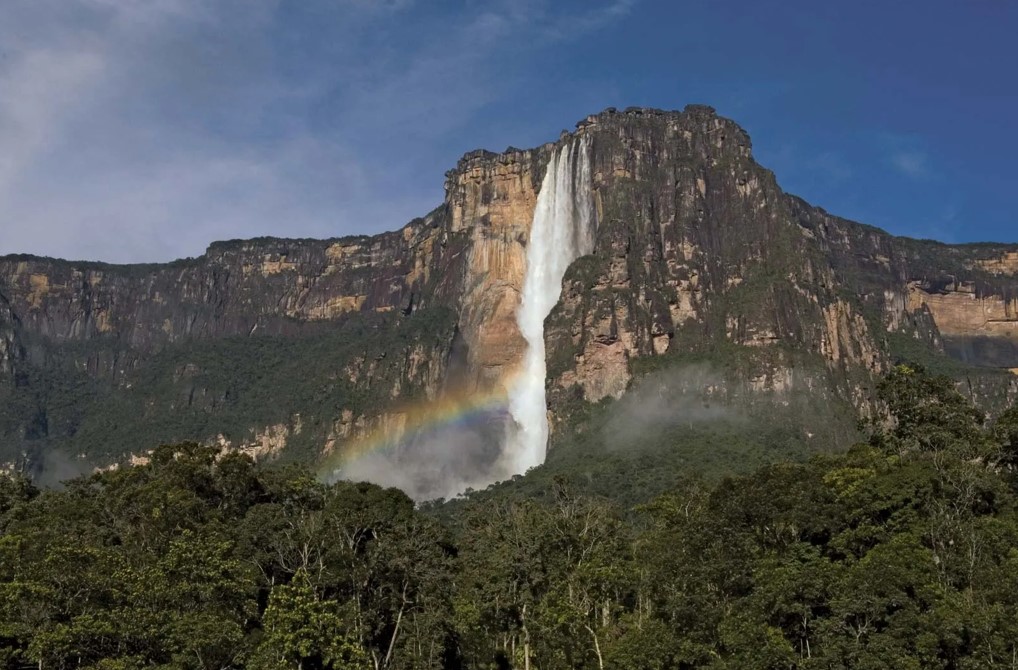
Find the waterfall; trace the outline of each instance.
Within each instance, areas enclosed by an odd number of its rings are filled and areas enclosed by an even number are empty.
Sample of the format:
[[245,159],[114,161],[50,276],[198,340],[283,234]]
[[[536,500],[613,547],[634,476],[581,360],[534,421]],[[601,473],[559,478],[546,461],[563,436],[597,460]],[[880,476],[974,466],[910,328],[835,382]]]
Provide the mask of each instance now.
[[544,321],[560,298],[563,277],[569,265],[577,258],[592,252],[594,227],[589,137],[568,141],[549,161],[537,199],[526,256],[526,268],[521,303],[517,313],[517,323],[528,345],[521,367],[509,390],[509,410],[515,424],[502,457],[505,468],[515,475],[544,462],[549,434],[545,391],[546,375]]

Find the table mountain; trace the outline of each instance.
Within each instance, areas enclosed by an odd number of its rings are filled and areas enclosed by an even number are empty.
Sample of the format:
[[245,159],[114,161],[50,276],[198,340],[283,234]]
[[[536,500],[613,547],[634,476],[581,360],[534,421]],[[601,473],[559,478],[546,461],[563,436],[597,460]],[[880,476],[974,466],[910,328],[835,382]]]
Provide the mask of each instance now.
[[703,105],[682,110],[610,109],[582,120],[574,131],[536,149],[468,152],[446,176],[444,203],[396,232],[325,240],[264,238],[213,243],[201,257],[164,264],[114,265],[14,255],[0,258],[0,459],[13,467],[34,467],[64,459],[73,467],[113,462],[172,440],[216,441],[258,456],[320,460],[373,433],[396,438],[407,431],[418,408],[500,394],[527,349],[516,320],[526,265],[530,229],[546,166],[559,147],[584,137],[588,147],[597,224],[593,252],[572,263],[563,280],[561,298],[545,323],[551,443],[583,428],[591,407],[623,403],[644,377],[660,397],[696,397],[696,407],[736,407],[754,417],[795,408],[805,437],[830,444],[852,440],[855,416],[874,412],[872,381],[898,359],[910,359],[956,376],[962,389],[993,412],[1018,392],[1018,244],[948,244],[903,238],[835,216],[781,191],[774,174],[754,161],[747,132]]

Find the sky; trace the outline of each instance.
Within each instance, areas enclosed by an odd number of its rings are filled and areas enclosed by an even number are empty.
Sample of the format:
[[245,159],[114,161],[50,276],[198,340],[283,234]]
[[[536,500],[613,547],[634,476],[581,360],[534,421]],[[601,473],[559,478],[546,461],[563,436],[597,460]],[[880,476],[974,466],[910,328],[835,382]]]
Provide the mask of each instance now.
[[605,107],[645,106],[679,110],[689,103],[709,104],[750,132],[757,160],[775,172],[783,188],[839,215],[905,235],[950,241],[1018,241],[1018,74],[1018,3],[1011,0],[938,0],[887,2],[611,0],[0,0],[0,254],[22,253],[113,262],[151,262],[201,254],[211,241],[261,236],[330,237],[395,229],[442,203],[444,174],[469,149],[537,146]]

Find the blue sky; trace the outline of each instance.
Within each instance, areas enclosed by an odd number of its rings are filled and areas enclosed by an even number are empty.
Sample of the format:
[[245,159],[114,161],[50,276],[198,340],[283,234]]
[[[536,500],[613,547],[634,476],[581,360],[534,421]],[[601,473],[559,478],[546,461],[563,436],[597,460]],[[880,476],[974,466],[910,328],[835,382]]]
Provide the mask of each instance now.
[[783,187],[832,212],[907,235],[955,241],[1018,240],[1018,178],[1012,164],[1018,153],[1018,3],[1007,0],[864,2],[749,1],[551,0],[1,0],[0,5],[0,253],[19,252],[120,262],[155,261],[200,254],[212,240],[257,236],[324,237],[397,228],[441,202],[443,174],[468,149],[533,146],[555,138],[581,118],[609,106],[683,107],[689,103],[708,103],[750,131],[757,160],[775,171]]

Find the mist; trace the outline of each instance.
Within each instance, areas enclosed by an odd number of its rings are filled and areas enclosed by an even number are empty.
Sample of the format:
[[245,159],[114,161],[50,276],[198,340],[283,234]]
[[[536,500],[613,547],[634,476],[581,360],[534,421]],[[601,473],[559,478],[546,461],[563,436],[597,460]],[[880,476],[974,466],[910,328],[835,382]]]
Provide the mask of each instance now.
[[399,488],[417,501],[423,501],[454,497],[469,489],[482,489],[495,482],[512,475],[503,468],[502,457],[508,429],[511,420],[505,412],[490,412],[468,422],[413,432],[397,442],[355,458],[331,474],[328,478],[368,482]]
[[41,488],[59,489],[69,480],[94,472],[94,466],[89,460],[78,457],[74,457],[56,448],[39,449],[27,458],[24,470],[35,485]]
[[604,444],[610,448],[632,448],[642,442],[652,441],[665,434],[681,428],[691,429],[706,423],[725,421],[742,421],[746,418],[735,409],[726,405],[721,390],[725,388],[723,376],[716,370],[704,363],[667,369],[650,374],[635,381],[624,396],[607,407],[601,434]]
[[[471,489],[479,490],[518,474],[505,468],[504,452],[513,432],[514,422],[506,411],[494,411],[457,424],[415,431],[388,445],[355,458],[327,475],[328,480],[369,481],[380,485],[399,488],[418,501],[453,498]],[[635,381],[623,397],[596,409],[596,439],[608,449],[623,450],[651,448],[669,434],[718,422],[742,422],[747,419],[737,410],[724,404],[722,374],[706,365],[689,365],[650,374]]]

